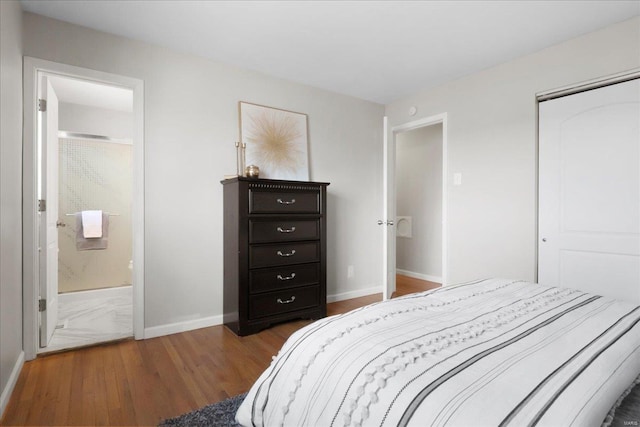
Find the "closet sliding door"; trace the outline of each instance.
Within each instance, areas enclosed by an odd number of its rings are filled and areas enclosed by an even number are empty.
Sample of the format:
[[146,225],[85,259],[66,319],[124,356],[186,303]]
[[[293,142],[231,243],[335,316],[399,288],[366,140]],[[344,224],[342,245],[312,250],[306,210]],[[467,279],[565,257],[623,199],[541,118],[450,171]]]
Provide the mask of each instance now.
[[640,303],[640,78],[542,102],[539,105],[539,193],[538,280],[540,284],[576,288],[584,291],[633,302]]

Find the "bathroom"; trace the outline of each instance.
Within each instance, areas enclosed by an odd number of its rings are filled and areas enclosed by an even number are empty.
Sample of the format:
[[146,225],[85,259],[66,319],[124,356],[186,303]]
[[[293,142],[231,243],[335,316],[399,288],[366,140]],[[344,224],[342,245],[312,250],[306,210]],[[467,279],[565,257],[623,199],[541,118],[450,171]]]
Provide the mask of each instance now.
[[[57,274],[58,287],[57,318],[52,338],[40,343],[39,353],[56,351],[133,337],[132,252],[132,175],[133,95],[132,90],[64,76],[53,76],[48,78],[58,100],[58,153],[57,164],[46,164],[50,169],[57,166],[58,190],[58,251]],[[90,225],[97,226],[98,235],[87,236]],[[91,210],[98,223],[89,224]]]

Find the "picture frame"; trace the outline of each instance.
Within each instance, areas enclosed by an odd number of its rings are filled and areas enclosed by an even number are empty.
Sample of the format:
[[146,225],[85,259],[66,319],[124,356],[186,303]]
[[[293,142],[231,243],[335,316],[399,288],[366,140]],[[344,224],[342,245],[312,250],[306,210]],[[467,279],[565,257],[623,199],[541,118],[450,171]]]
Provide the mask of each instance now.
[[245,157],[245,166],[254,165],[259,167],[259,178],[304,181],[309,181],[308,140],[308,119],[306,114],[240,101],[238,105],[239,113],[240,142],[246,144]]

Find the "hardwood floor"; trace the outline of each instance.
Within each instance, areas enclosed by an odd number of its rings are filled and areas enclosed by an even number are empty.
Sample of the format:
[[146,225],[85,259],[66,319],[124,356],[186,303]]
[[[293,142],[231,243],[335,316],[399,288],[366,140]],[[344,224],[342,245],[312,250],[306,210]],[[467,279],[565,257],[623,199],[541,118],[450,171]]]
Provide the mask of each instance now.
[[393,293],[393,297],[400,296],[412,293],[420,292],[437,288],[441,286],[441,283],[432,282],[414,278],[408,276],[400,275],[396,275],[396,292]]
[[[311,321],[301,320],[278,325],[248,337],[238,337],[223,326],[217,326],[146,340],[128,340],[44,356],[25,363],[0,425],[64,426],[113,425],[144,425],[155,426],[163,419],[173,417],[248,390],[291,334]],[[381,293],[328,304],[328,315],[338,314],[381,300]],[[433,288],[436,284],[398,276],[397,295]]]

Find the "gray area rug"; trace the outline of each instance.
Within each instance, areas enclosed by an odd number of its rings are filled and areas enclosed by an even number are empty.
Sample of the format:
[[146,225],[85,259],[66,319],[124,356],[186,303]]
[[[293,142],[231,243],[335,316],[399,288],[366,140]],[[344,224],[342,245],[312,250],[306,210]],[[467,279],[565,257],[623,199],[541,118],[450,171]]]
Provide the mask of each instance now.
[[[177,417],[164,420],[158,427],[239,427],[235,420],[235,414],[238,408],[245,398],[246,393],[244,393],[214,404],[209,405],[202,408]],[[628,391],[625,397],[619,400],[618,405],[612,409],[607,417],[603,422],[603,426],[610,427],[617,427],[640,426],[640,384],[640,380],[636,380],[637,382]]]
[[610,411],[603,423],[602,427],[640,426],[640,376],[638,376],[634,382],[625,392]]
[[166,419],[158,427],[241,427],[235,420],[235,415],[240,405],[244,399],[247,393],[243,393],[220,402],[209,405],[199,409],[174,418]]

